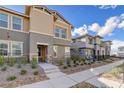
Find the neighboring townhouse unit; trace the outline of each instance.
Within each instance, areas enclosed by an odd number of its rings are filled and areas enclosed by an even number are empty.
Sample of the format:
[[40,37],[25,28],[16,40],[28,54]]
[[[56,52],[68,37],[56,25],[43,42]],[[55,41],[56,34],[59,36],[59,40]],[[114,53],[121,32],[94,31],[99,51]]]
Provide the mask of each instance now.
[[120,46],[119,48],[118,46],[118,49],[117,53],[118,57],[124,57],[124,46]]
[[6,8],[0,7],[0,55],[12,57],[16,57],[18,58],[23,56],[27,56],[30,60],[35,56],[37,57],[38,61],[43,62],[44,62],[47,60],[56,59],[60,59],[70,55],[70,51],[71,35],[71,31],[73,27],[68,21],[64,19],[62,15],[60,15],[57,11],[49,10],[47,7],[43,6],[25,6],[25,14],[20,13]]
[[111,44],[111,41],[102,41],[102,37],[101,37],[97,35],[98,36],[92,36],[87,34],[76,38],[75,37],[72,41],[72,45],[71,43],[72,49],[71,48],[72,52],[73,55],[73,51],[74,49],[78,49],[78,50],[81,56],[88,58],[89,56],[89,58],[91,57],[95,59],[95,60],[99,60],[103,58],[105,58],[109,56],[110,56],[111,46],[112,42]]

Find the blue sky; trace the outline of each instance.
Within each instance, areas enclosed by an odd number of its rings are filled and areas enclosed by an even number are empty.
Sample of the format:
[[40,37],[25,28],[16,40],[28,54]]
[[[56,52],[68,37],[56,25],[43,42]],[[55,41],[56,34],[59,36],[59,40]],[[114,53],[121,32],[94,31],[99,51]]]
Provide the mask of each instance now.
[[[46,6],[51,9],[56,10],[61,14],[72,24],[73,24],[74,28],[73,35],[74,37],[88,33],[88,34],[95,35],[99,35],[103,36],[105,40],[112,40],[114,44],[113,48],[114,47],[115,49],[115,44],[121,43],[120,46],[123,45],[124,45],[124,6],[87,6],[81,5],[83,6],[77,5],[71,6],[59,5],[56,5],[52,6]],[[24,6],[20,6],[16,5],[18,6],[4,6],[6,7],[20,12],[24,12]]]

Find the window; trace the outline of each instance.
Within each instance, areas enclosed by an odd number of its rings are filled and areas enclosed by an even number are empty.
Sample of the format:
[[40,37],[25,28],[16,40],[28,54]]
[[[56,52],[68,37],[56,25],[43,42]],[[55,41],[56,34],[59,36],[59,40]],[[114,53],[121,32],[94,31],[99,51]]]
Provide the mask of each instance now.
[[12,44],[11,50],[12,48],[12,56],[21,56],[23,51],[22,52],[23,48],[23,43],[17,42],[15,43],[14,41]]
[[66,38],[66,30],[64,28],[62,31],[61,29],[62,38]]
[[61,27],[56,27],[55,32],[55,37],[64,38],[64,39],[67,38],[66,33],[66,29],[60,28]]
[[13,25],[12,23],[13,29],[17,30],[21,30],[22,26],[22,22],[21,18],[13,16],[12,19],[12,21]]
[[59,34],[59,29],[57,27],[55,30],[55,37],[60,37]]
[[58,47],[57,46],[53,46],[54,56],[55,57],[57,57],[57,49]]
[[8,28],[8,16],[9,15],[5,14],[0,13],[0,27]]
[[0,40],[0,55],[5,56],[9,55],[8,54],[8,43],[2,42]]

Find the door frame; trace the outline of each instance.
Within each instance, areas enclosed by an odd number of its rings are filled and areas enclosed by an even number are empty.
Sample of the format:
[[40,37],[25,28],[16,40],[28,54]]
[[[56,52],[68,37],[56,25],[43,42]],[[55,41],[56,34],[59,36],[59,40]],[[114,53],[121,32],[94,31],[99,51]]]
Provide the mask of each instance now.
[[[38,55],[38,60],[39,62],[43,62],[43,60],[46,60],[47,57],[48,57],[48,46],[49,44],[46,43],[39,43],[39,42],[37,42],[37,49],[38,49],[38,46],[41,46],[41,52],[42,52],[42,49],[44,49],[45,46],[45,50],[44,51],[46,51],[46,53],[43,53],[44,54],[44,59],[42,59],[42,53],[41,53],[41,58],[40,61],[39,61],[39,55]],[[38,50],[38,53],[39,53],[39,50]],[[42,47],[43,47],[43,48]],[[45,57],[46,57],[46,58]]]

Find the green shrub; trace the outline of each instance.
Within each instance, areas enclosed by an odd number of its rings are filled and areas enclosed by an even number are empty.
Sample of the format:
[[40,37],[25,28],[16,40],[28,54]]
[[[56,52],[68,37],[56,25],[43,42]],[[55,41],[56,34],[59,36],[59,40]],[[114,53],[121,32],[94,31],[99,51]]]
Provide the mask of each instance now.
[[78,65],[74,64],[73,66],[76,67]]
[[21,63],[25,65],[29,62],[28,61],[27,57],[22,57]]
[[20,74],[23,75],[27,74],[27,70],[22,70],[21,69]]
[[37,65],[33,65],[32,63],[32,67],[31,65],[32,69],[38,68],[37,67]]
[[63,66],[64,70],[65,69],[69,68],[67,66]]
[[11,76],[7,78],[7,81],[12,81],[16,79],[16,76]]
[[71,67],[71,64],[67,64],[68,67]]
[[71,58],[66,58],[66,63],[67,65],[71,65]]
[[14,66],[16,62],[16,58],[12,57],[11,57],[9,62],[9,66]]
[[32,74],[37,75],[40,73],[37,71],[36,71]]
[[32,69],[37,68],[38,62],[37,63],[37,58],[33,57],[32,60],[31,64],[33,65],[31,65]]
[[0,56],[0,66],[3,66],[4,64],[4,57],[2,56]]
[[6,71],[7,69],[7,67],[5,66],[1,68],[1,71]]
[[58,62],[60,66],[63,65],[64,65],[64,60],[59,60],[59,62]]

